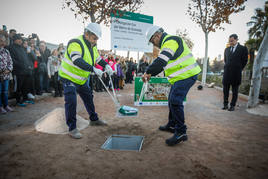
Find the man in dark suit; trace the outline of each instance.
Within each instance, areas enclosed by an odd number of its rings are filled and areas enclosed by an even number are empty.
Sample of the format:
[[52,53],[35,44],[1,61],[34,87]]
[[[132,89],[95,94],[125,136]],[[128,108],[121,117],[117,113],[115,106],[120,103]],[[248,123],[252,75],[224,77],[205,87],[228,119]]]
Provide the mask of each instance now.
[[[235,109],[236,102],[238,97],[238,89],[241,82],[242,71],[243,69],[246,65],[248,61],[248,51],[246,47],[241,45],[237,42],[239,37],[235,34],[233,34],[229,36],[229,41],[230,47],[226,48],[224,52],[224,61],[225,63],[224,68],[223,83],[224,103],[224,107],[221,109],[225,110],[234,111]],[[228,104],[229,90],[231,85],[232,87],[232,91],[233,95],[232,96],[232,100],[230,104],[230,108],[229,109],[228,108]]]

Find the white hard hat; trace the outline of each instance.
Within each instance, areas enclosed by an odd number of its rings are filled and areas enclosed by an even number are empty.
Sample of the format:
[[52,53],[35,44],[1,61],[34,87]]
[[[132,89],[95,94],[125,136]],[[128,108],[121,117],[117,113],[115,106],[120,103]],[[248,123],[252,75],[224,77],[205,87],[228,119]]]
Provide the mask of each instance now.
[[99,24],[95,23],[92,23],[88,24],[88,25],[85,29],[93,33],[99,38],[101,38],[102,34],[101,28]]
[[156,32],[160,29],[161,29],[161,27],[153,25],[147,29],[146,33],[146,37],[148,44],[151,38],[155,33]]

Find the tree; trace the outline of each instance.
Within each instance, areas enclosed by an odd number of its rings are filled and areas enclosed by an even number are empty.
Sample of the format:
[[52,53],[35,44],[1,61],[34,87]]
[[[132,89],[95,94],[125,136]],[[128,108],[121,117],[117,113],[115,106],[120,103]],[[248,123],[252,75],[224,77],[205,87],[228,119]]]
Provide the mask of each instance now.
[[224,28],[220,25],[223,23],[231,24],[229,17],[231,14],[240,12],[240,11],[244,10],[245,6],[243,5],[246,0],[190,0],[193,1],[189,3],[187,12],[190,16],[192,20],[193,21],[199,25],[200,25],[202,29],[205,34],[205,57],[203,67],[202,84],[204,85],[206,81],[207,64],[208,52],[208,35],[210,32],[214,32],[218,29],[220,29],[224,30]]
[[263,40],[261,44],[256,58],[254,61],[253,69],[253,73],[251,81],[249,97],[248,104],[247,103],[248,107],[249,108],[257,106],[258,102],[259,94],[260,90],[261,82],[262,71],[261,71],[265,57],[267,56],[268,50],[268,29],[266,29],[266,32],[264,36]]
[[260,45],[262,41],[268,25],[268,1],[265,2],[264,10],[260,8],[255,9],[255,15],[251,17],[251,22],[250,20],[247,24],[247,26],[252,26],[248,31],[249,36],[250,40],[251,38],[256,39],[257,46],[257,50]]
[[189,34],[186,29],[182,30],[181,29],[177,29],[176,31],[176,35],[180,36],[185,42],[190,49],[192,50],[192,49],[194,45],[193,41],[188,37],[189,35]]
[[110,17],[111,13],[115,14],[118,9],[122,12],[126,11],[135,12],[139,9],[144,2],[142,1],[144,0],[64,0],[63,4],[63,8],[70,8],[70,10],[74,12],[75,18],[80,14],[83,20],[83,23],[89,19],[89,17],[91,22],[102,23],[102,21],[105,25],[109,25],[110,21]]
[[249,40],[247,40],[245,44],[249,50],[249,54],[250,58],[248,68],[249,66],[250,74],[250,79],[251,81],[253,67],[253,63],[255,58],[255,51],[258,50],[261,43],[263,39],[265,31],[266,31],[268,24],[268,1],[265,2],[264,10],[263,10],[260,8],[255,9],[255,15],[251,17],[251,21],[247,23],[247,26],[252,26],[248,31],[249,36]]
[[252,76],[253,64],[255,57],[255,52],[257,49],[257,45],[258,43],[256,39],[250,39],[246,41],[245,45],[248,49],[249,53],[249,62],[247,66],[247,69],[251,71],[250,72],[249,80],[251,80]]

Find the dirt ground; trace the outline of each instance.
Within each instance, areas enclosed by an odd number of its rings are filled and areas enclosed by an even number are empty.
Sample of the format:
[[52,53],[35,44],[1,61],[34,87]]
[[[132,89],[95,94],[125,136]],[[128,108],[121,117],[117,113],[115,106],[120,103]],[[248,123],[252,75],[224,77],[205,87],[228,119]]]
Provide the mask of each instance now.
[[[95,106],[100,118],[107,121],[109,125],[105,127],[88,127],[82,131],[83,138],[79,140],[72,139],[67,135],[55,135],[36,132],[34,128],[34,122],[57,107],[65,107],[63,98],[48,97],[24,108],[15,108],[16,112],[0,116],[0,179],[14,179],[18,178],[29,179],[80,179],[111,178],[115,179],[124,178],[130,179],[169,178],[180,178],[185,179],[189,178],[206,179],[214,178],[243,179],[263,179],[268,178],[268,118],[250,114],[246,112],[246,101],[239,100],[239,105],[234,112],[225,111],[221,110],[222,104],[222,92],[214,89],[206,88],[202,91],[198,91],[195,84],[188,96],[188,101],[185,107],[186,124],[188,125],[188,141],[172,147],[167,146],[164,141],[173,134],[158,131],[158,126],[167,123],[168,107],[139,107],[139,116],[132,118],[128,117],[120,118],[116,117],[113,103],[107,93],[94,93]],[[108,151],[101,149],[103,143],[111,134],[141,135],[146,137],[141,152],[125,151]],[[119,92],[119,99],[122,104],[133,106],[134,85],[128,85],[125,89]],[[78,114],[87,120],[88,116],[79,98]]]

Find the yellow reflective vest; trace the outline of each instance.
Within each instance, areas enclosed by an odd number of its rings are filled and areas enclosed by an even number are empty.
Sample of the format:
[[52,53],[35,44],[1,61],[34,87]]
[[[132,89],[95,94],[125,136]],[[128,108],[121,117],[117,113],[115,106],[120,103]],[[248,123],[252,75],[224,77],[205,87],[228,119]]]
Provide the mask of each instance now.
[[168,79],[168,81],[172,84],[180,80],[183,80],[198,74],[202,71],[201,70],[190,50],[186,44],[181,38],[176,36],[166,35],[162,41],[160,50],[166,50],[172,52],[173,58],[174,59],[169,59],[167,64],[164,68],[165,75]]
[[[92,58],[89,50],[85,42],[84,43],[83,35],[82,35],[77,38],[69,43],[63,59],[62,58],[61,66],[59,71],[59,75],[63,78],[67,79],[77,84],[82,85],[87,81],[91,72],[87,71],[84,70],[73,64],[73,60],[69,57],[73,55],[73,54],[77,54],[81,56],[87,63],[93,66],[95,63],[97,58],[99,58],[99,54],[97,49],[95,45],[93,48],[93,57]],[[76,42],[80,40],[80,43]]]

